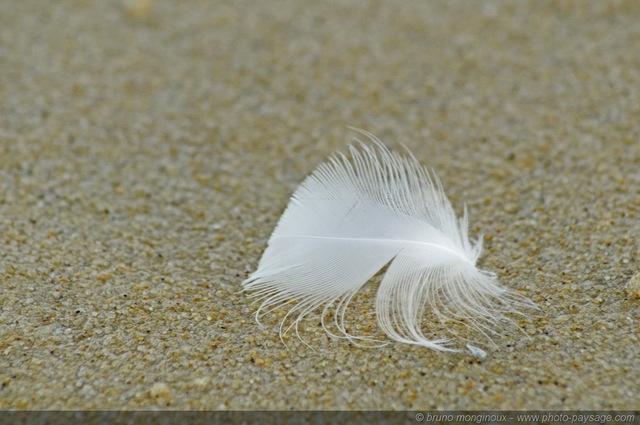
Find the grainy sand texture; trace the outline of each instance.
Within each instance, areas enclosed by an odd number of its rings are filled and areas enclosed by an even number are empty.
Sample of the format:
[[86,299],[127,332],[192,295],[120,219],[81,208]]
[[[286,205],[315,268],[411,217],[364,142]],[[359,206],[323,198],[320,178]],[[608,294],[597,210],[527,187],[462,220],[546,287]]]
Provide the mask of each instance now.
[[[640,267],[640,1],[624,1],[308,1],[38,1],[3,2],[0,17],[0,409],[34,409],[640,409],[640,299],[629,283]],[[300,325],[300,335],[311,349],[290,332],[281,343],[277,329],[287,310],[272,311],[259,326],[253,319],[257,306],[241,289],[241,283],[256,267],[270,234],[296,186],[331,153],[345,150],[354,134],[347,126],[367,129],[395,150],[403,144],[438,174],[457,212],[469,208],[472,238],[483,233],[486,247],[478,266],[496,273],[502,283],[534,301],[539,308],[515,319],[516,329],[483,345],[487,357],[440,353],[402,343],[367,349],[325,335],[316,312]],[[373,309],[377,279],[363,288],[347,317],[351,331],[379,335]],[[426,322],[425,334],[439,336],[442,324]],[[474,340],[479,336],[461,326],[458,335]]]

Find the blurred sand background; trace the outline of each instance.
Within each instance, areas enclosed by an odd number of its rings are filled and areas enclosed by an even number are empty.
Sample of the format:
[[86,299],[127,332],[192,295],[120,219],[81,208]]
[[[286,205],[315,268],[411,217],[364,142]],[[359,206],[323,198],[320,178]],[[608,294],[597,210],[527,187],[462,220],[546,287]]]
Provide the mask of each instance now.
[[[640,265],[640,3],[636,1],[307,1],[25,1],[4,2],[0,15],[0,409],[640,409],[640,301],[625,287]],[[472,237],[483,233],[486,248],[479,266],[497,273],[503,283],[535,301],[541,309],[516,322],[521,331],[496,339],[482,359],[465,354],[444,354],[402,344],[367,350],[325,336],[313,314],[300,331],[315,352],[290,334],[284,347],[277,335],[282,310],[265,317],[262,327],[254,321],[255,304],[239,291],[242,280],[256,267],[267,240],[296,185],[332,152],[345,149],[353,135],[347,125],[367,129],[395,148],[403,144],[438,173],[457,212],[469,207]],[[377,332],[372,305],[376,285],[368,285],[353,307],[352,329]]]

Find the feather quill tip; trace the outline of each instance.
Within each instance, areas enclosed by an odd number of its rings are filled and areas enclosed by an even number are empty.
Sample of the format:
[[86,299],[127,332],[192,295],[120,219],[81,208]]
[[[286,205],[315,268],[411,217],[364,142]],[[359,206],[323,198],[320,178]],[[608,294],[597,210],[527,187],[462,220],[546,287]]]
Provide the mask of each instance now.
[[[363,342],[383,344],[387,342],[350,334],[345,323],[347,308],[359,289],[384,267],[388,266],[377,293],[375,302],[378,325],[390,339],[442,351],[457,351],[448,338],[432,338],[423,333],[421,323],[426,313],[445,325],[457,322],[472,326],[491,340],[502,326],[513,322],[505,314],[519,314],[523,308],[534,307],[532,302],[499,284],[494,274],[480,270],[475,266],[482,249],[482,241],[469,242],[466,208],[462,217],[458,219],[437,177],[411,154],[403,155],[390,151],[370,133],[358,130],[372,141],[373,146],[360,141],[349,149],[350,157],[340,153],[331,157],[302,182],[296,190],[270,238],[257,270],[243,282],[243,289],[261,301],[256,320],[264,313],[285,305],[292,305],[279,327],[281,337],[293,328],[297,335],[299,322],[311,312],[322,307],[321,325],[329,334],[349,340],[359,345]],[[332,324],[328,325],[325,319],[334,308]]]

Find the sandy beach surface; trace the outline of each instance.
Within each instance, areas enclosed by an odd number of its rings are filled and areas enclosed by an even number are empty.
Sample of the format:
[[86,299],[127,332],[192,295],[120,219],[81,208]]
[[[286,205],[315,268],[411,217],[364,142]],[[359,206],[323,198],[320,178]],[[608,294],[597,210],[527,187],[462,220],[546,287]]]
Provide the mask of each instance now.
[[[334,1],[71,1],[43,2],[31,0],[6,2],[0,12],[0,409],[50,409],[311,410],[640,409],[640,294],[627,285],[640,270],[640,3],[636,1]],[[287,310],[277,310],[255,323],[256,304],[241,290],[241,283],[256,267],[268,239],[296,186],[334,151],[345,151],[354,134],[347,126],[370,130],[394,150],[404,145],[438,174],[458,214],[469,208],[472,238],[484,234],[485,249],[478,266],[496,273],[502,283],[534,301],[539,308],[515,319],[516,329],[483,345],[484,359],[465,353],[448,354],[399,343],[364,349],[330,337],[318,326],[320,311],[301,323],[300,334],[309,347],[290,333],[280,342],[277,329]],[[377,278],[362,289],[347,318],[351,329],[379,336],[373,308]],[[425,333],[438,335],[443,325],[425,322]],[[459,328],[459,336],[475,339],[474,330]]]

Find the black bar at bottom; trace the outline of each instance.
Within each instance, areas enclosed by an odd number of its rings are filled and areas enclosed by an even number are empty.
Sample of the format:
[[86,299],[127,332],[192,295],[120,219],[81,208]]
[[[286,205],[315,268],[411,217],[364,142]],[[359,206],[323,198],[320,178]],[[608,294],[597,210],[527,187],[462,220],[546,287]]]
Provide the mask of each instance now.
[[207,424],[286,425],[315,424],[349,425],[360,424],[374,425],[479,424],[587,424],[591,425],[620,424],[625,425],[640,424],[640,411],[472,411],[294,411],[225,411],[205,412],[183,411],[0,411],[0,425],[50,425],[83,424],[123,424],[160,425]]

